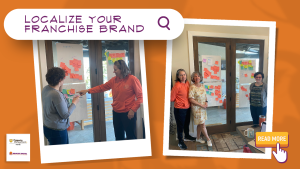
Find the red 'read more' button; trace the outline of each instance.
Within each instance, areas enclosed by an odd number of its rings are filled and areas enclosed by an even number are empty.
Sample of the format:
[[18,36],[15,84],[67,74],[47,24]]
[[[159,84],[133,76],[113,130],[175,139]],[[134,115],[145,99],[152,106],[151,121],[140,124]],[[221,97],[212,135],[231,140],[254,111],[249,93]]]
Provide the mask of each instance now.
[[259,147],[276,147],[277,143],[280,143],[280,147],[285,148],[289,146],[289,139],[288,132],[256,132],[256,137],[255,141],[256,145],[254,146]]

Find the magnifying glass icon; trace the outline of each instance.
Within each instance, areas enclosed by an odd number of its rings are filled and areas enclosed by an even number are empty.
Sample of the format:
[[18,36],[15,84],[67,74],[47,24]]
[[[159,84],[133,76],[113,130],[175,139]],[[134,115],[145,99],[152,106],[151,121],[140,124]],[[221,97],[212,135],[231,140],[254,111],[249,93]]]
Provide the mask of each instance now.
[[[161,16],[158,20],[158,25],[163,28],[167,28],[169,30],[171,29],[167,26],[169,26],[169,19],[165,16]],[[165,25],[161,25],[160,22],[162,18],[165,18],[167,22]]]

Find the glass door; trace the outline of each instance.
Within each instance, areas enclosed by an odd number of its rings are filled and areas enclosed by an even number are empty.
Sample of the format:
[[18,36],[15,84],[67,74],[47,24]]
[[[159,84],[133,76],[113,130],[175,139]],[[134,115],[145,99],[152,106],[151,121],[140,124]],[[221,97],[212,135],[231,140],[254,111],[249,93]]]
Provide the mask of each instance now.
[[257,72],[263,72],[263,62],[264,40],[257,40],[237,39],[232,40],[233,52],[232,50],[235,60],[235,70],[236,68],[235,75],[236,79],[235,84],[235,91],[236,95],[235,96],[236,102],[235,117],[235,121],[236,125],[241,125],[252,124],[252,119],[250,109],[250,84],[255,82],[254,75]]
[[230,40],[223,38],[194,37],[194,55],[195,63],[194,61],[195,70],[200,72],[202,74],[203,78],[202,82],[205,87],[208,102],[207,115],[207,119],[205,123],[210,134],[228,131],[230,123],[230,106],[226,106],[230,103],[227,98],[231,96],[231,89],[230,82],[231,78],[229,74],[231,68],[230,63],[230,56],[229,58],[230,50],[229,46],[230,44]]

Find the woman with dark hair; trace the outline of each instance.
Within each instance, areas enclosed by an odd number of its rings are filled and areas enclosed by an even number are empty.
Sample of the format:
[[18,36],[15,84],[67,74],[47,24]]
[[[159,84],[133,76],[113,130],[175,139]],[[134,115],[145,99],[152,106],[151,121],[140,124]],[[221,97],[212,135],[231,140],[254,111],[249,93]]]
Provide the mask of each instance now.
[[77,104],[79,100],[79,96],[73,98],[71,106],[65,97],[62,92],[62,88],[64,81],[65,76],[65,72],[62,68],[54,67],[49,69],[46,75],[46,80],[49,84],[43,88],[42,93],[43,117],[43,121],[44,135],[48,140],[50,145],[65,144],[69,144],[67,129],[70,126],[69,121],[69,117],[75,109]]
[[205,120],[207,120],[207,114],[206,109],[208,106],[207,98],[206,95],[206,91],[204,85],[200,83],[203,79],[201,73],[197,72],[193,72],[191,76],[192,82],[194,82],[194,84],[190,86],[189,95],[189,100],[191,104],[191,110],[193,114],[194,118],[194,124],[197,125],[197,137],[196,142],[205,143],[205,141],[204,140],[200,138],[201,132],[203,133],[207,140],[207,144],[208,146],[212,146],[212,142],[208,136],[207,130],[205,124]]
[[[175,102],[174,107],[174,114],[177,126],[177,128],[178,146],[182,149],[187,149],[187,147],[184,142],[184,140],[187,141],[193,141],[196,139],[189,135],[189,130],[188,130],[190,118],[190,104],[188,98],[189,87],[190,85],[186,77],[186,73],[184,69],[178,69],[176,73],[176,82],[171,92],[171,102]],[[183,137],[182,135],[183,129],[185,134],[185,138],[183,141]]]
[[262,115],[266,116],[267,102],[267,84],[265,83],[263,83],[264,74],[261,72],[257,72],[254,74],[255,82],[250,85],[250,108],[251,114],[253,121],[253,126],[251,127],[258,127],[259,125],[259,116]]
[[141,85],[138,79],[134,76],[130,74],[130,71],[126,64],[123,60],[119,60],[114,62],[114,72],[116,76],[112,78],[106,83],[92,88],[87,90],[83,90],[79,91],[80,95],[83,95],[87,93],[100,93],[112,89],[113,101],[112,105],[113,109],[113,123],[115,135],[116,140],[125,140],[125,131],[126,133],[127,139],[136,139],[135,133],[136,125],[136,113],[142,102],[143,102],[142,89]]

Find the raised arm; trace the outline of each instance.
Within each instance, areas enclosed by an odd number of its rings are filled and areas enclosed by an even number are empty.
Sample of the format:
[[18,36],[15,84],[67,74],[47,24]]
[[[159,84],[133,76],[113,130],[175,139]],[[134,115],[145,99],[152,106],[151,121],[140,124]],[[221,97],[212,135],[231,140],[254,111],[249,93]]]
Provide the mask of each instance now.
[[92,93],[100,93],[111,89],[114,82],[114,79],[116,78],[111,78],[109,81],[104,84],[94,87],[90,89],[82,90],[78,92],[75,93],[79,93],[81,96],[86,94],[87,92]]

